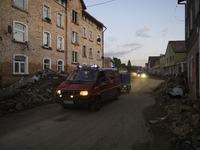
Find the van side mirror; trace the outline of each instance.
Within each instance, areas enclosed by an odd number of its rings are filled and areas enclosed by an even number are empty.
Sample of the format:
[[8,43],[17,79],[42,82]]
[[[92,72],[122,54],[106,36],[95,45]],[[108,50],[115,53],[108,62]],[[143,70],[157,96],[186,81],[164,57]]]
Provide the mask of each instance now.
[[105,77],[101,77],[99,80],[99,82],[107,81],[106,80],[106,78]]

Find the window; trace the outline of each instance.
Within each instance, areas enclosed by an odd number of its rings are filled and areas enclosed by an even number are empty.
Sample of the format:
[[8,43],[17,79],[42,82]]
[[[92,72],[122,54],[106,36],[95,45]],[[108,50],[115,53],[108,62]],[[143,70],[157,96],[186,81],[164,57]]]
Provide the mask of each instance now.
[[98,35],[97,38],[97,44],[100,44],[100,39],[101,41],[100,36],[101,35]]
[[49,7],[48,7],[44,5],[44,13],[43,11],[44,15],[43,13],[45,19],[48,18],[50,18],[50,12],[49,14],[50,10],[49,12]]
[[92,48],[90,48],[89,55],[91,59],[92,57]]
[[86,21],[86,18],[84,14],[82,17],[82,19]]
[[26,8],[27,4],[26,6],[26,0],[15,0],[14,3],[15,1],[15,6],[23,10],[24,10],[28,9]]
[[101,59],[100,55],[100,51],[97,51],[97,59],[100,60]]
[[63,37],[59,36],[57,38],[57,49],[60,50],[64,50],[64,41]]
[[83,37],[86,37],[86,29],[87,28],[83,27]]
[[24,42],[28,41],[28,29],[27,25],[23,24],[24,23],[14,21],[14,31],[15,35],[14,33],[13,36],[15,41]]
[[47,48],[51,47],[51,34],[49,32],[45,31],[43,33],[43,46]]
[[62,14],[58,13],[57,16],[57,25],[61,27],[62,27]]
[[92,31],[90,31],[89,34],[89,38],[91,41],[93,37],[92,36]]
[[24,55],[20,54],[15,54],[13,57],[13,61],[14,59],[13,64],[13,74],[28,74],[28,57]]
[[72,11],[72,21],[76,23],[78,23],[78,13],[73,10]]
[[63,66],[64,62],[63,60],[58,60],[57,63],[57,70],[60,74],[61,71],[64,71],[64,64]]
[[86,57],[86,47],[87,46],[83,45],[83,57]]
[[51,60],[48,58],[44,58],[43,61],[43,69],[51,69]]
[[72,33],[72,43],[78,44],[78,32],[77,34],[74,30]]
[[73,63],[78,63],[78,52],[73,51],[72,55],[73,59]]

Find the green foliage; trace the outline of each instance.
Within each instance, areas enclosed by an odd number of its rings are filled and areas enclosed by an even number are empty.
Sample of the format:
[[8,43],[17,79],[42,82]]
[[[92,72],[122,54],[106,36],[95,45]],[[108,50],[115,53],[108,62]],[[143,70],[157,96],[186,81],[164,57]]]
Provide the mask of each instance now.
[[115,57],[113,57],[114,62],[114,66],[117,68],[120,68],[121,66],[121,60]]
[[128,60],[127,69],[129,73],[133,71],[133,70],[130,60]]

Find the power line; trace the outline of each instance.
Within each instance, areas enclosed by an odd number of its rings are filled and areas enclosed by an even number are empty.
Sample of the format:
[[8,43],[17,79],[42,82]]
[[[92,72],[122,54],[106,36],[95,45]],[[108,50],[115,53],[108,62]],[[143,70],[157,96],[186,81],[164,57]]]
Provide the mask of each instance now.
[[[37,17],[42,15],[44,14],[37,14],[39,15],[34,15],[26,17],[18,17],[7,19],[0,19],[3,20],[8,20],[21,19],[28,18]],[[112,0],[104,2],[91,5],[85,7],[94,7],[95,6],[104,4],[109,3],[114,1],[116,0]],[[62,10],[52,11],[49,13],[54,13],[61,12],[70,11],[73,9],[68,9],[70,10]],[[79,7],[77,8],[73,8],[76,9],[82,9],[82,6],[81,8]]]
[[108,1],[100,3],[87,6],[88,7],[94,7],[95,6],[104,4],[109,3],[114,1],[116,0],[111,0],[109,1]]

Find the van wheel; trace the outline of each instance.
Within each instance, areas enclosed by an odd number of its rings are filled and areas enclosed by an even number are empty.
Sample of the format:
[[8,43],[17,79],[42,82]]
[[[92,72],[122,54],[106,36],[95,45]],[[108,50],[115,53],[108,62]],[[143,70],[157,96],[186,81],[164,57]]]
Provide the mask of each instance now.
[[114,97],[115,100],[118,100],[120,95],[119,89],[118,89],[115,96]]
[[94,104],[90,106],[91,110],[96,112],[100,110],[100,103],[101,105],[100,98],[98,97],[96,97],[94,101]]
[[130,90],[128,86],[127,91],[127,93],[130,93]]

